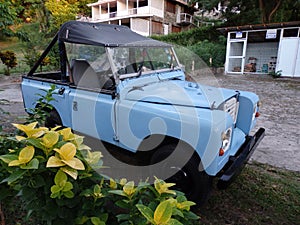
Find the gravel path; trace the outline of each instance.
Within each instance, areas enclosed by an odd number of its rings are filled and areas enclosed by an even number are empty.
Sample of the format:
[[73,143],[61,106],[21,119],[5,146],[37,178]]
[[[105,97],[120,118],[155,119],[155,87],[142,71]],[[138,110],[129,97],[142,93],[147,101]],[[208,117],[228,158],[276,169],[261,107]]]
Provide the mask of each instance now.
[[262,102],[261,115],[258,121],[257,127],[264,127],[266,130],[266,135],[254,153],[252,159],[256,161],[291,170],[300,171],[300,89],[300,79],[283,78],[275,79],[268,76],[251,75],[252,76],[223,76],[217,77],[220,84],[224,87],[254,92],[258,94]]
[[[266,127],[266,135],[253,155],[252,160],[295,171],[300,171],[300,83],[300,79],[296,79],[284,78],[274,79],[268,76],[257,75],[235,76],[227,76],[219,75],[212,81],[220,86],[235,89],[255,92],[259,95],[263,105],[261,109],[261,116],[256,127]],[[3,110],[10,112],[10,115],[0,115],[5,120],[4,125],[7,130],[11,122],[17,122],[17,118],[25,116],[20,89],[20,78],[14,78],[0,77],[0,99],[6,99],[10,101],[7,105],[0,105]]]

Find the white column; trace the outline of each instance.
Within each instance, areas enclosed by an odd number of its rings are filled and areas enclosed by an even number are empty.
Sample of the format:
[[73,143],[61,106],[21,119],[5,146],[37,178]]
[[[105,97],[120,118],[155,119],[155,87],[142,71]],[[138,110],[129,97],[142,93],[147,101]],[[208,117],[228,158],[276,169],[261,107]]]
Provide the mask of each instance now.
[[130,18],[130,29],[132,29],[132,20],[133,20],[131,16]]
[[230,53],[229,55],[230,51],[230,32],[228,32],[227,37],[227,43],[226,52],[225,67],[225,74],[228,74],[229,70],[229,59]]
[[126,0],[126,10],[128,14],[129,3],[128,0]]
[[149,20],[149,36],[153,35],[152,34],[152,17],[150,17]]
[[93,6],[91,12],[92,10],[92,19],[95,20],[96,18],[95,14],[95,10]]

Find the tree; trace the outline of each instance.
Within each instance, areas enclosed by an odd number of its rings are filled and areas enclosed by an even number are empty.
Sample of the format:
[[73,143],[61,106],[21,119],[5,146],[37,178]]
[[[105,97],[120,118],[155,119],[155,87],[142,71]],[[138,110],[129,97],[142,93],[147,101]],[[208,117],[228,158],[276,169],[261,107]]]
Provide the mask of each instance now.
[[40,31],[45,33],[46,32],[47,32],[50,27],[50,13],[47,9],[45,4],[46,2],[46,0],[30,0],[24,1],[22,0],[22,2],[27,2],[28,6],[26,6],[26,12],[24,18],[34,18],[34,20],[40,24]]
[[0,52],[0,58],[4,65],[5,64],[7,68],[7,70],[5,72],[6,75],[10,75],[10,68],[13,68],[17,66],[17,59],[15,53],[12,51],[6,50],[8,51]]
[[15,33],[11,30],[10,26],[14,24],[16,19],[17,19],[17,15],[16,12],[12,6],[13,5],[9,2],[4,0],[0,0],[0,37],[7,37],[15,35],[13,34]]
[[87,4],[92,3],[96,2],[94,1],[96,0],[79,0],[78,3],[79,13],[84,16],[89,17],[91,16],[91,7],[88,7]]
[[69,2],[65,0],[47,0],[45,4],[46,7],[50,12],[52,16],[52,23],[53,29],[58,29],[64,22],[75,19],[78,12],[78,4],[76,0],[69,0]]
[[226,25],[230,25],[237,26],[235,25],[254,24],[261,23],[284,22],[291,21],[300,20],[300,1],[290,0],[272,0],[274,1],[266,0],[214,0],[210,1],[204,0],[193,0],[192,3],[198,3],[200,8],[205,11],[212,11],[220,13],[222,18],[226,21]]
[[274,1],[259,0],[259,7],[261,15],[261,23],[268,23],[272,22],[272,19],[274,15],[279,8],[282,3],[282,0],[272,0]]

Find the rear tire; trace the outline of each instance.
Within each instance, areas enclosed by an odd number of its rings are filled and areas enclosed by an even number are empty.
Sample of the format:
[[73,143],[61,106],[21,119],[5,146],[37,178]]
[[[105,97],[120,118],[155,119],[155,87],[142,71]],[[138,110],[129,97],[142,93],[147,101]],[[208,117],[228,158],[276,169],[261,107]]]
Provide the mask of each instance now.
[[[168,144],[158,148],[156,152],[152,155],[151,160],[151,164],[162,162],[161,166],[158,170],[162,172],[160,173],[175,174],[165,180],[166,182],[171,183],[175,183],[174,189],[185,193],[188,199],[197,203],[197,206],[203,205],[207,200],[211,191],[212,185],[212,177],[208,175],[205,171],[199,171],[199,168],[203,168],[200,160],[196,153],[190,155],[193,155],[184,166],[182,166],[181,157],[171,157],[171,154],[175,151],[176,145],[174,144]],[[160,174],[152,174],[158,176]]]
[[57,111],[56,110],[52,110],[49,114],[50,115],[46,118],[45,122],[45,126],[49,128],[53,128],[57,126],[62,126],[62,122],[60,117]]

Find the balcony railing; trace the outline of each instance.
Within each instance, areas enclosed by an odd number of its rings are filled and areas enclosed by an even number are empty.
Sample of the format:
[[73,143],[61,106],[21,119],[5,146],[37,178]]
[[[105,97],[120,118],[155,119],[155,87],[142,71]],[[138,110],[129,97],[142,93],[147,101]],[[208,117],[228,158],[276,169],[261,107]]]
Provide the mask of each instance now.
[[191,15],[186,13],[179,13],[181,14],[177,14],[177,17],[176,22],[181,25],[188,25],[192,24],[198,27],[202,25],[210,26],[214,26],[214,23],[212,22],[206,22],[202,21]]
[[199,26],[200,22],[199,24],[200,21],[191,15],[186,13],[179,13],[181,14],[177,14],[177,18],[176,22],[179,24],[184,25],[188,25],[193,24],[197,26]]
[[131,8],[133,9],[128,9],[128,15],[133,15],[137,14],[137,8]]
[[96,21],[102,20],[106,20],[110,18],[114,18],[123,17],[134,15],[143,15],[152,14],[159,17],[163,17],[163,12],[161,9],[157,9],[149,6],[145,6],[145,7],[132,8],[127,10],[119,10],[114,12],[98,14],[94,15],[93,20],[98,20]]

